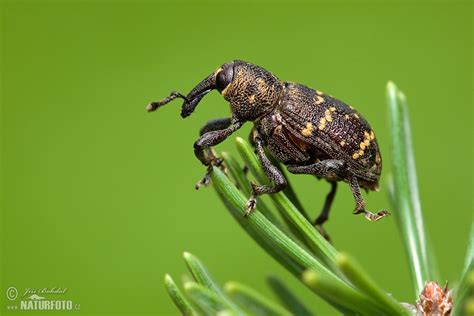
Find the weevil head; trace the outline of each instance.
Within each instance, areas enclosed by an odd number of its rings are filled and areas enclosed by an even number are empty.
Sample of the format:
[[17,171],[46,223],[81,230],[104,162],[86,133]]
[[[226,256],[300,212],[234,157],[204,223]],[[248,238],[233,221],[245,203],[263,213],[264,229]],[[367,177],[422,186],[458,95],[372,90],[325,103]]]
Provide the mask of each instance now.
[[268,71],[258,66],[240,60],[236,60],[224,64],[215,71],[215,76],[216,88],[230,104],[233,115],[241,120],[248,121],[254,121],[258,119],[263,115],[270,112],[274,108],[282,93],[283,87],[278,78]]
[[200,101],[207,93],[214,89],[218,90],[221,94],[230,104],[232,113],[234,117],[242,121],[254,121],[258,119],[263,115],[270,112],[274,108],[282,94],[283,86],[279,79],[268,71],[258,66],[239,60],[235,60],[224,64],[204,79],[187,95],[183,104],[181,113],[182,117],[187,117],[193,112]]

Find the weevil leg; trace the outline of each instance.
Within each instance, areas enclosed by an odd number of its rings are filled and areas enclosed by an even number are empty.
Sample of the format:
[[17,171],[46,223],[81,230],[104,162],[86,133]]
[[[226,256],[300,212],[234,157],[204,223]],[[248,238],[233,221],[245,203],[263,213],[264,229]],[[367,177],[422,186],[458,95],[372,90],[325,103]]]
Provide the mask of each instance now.
[[323,160],[310,165],[302,165],[304,166],[296,165],[288,165],[287,168],[289,172],[296,174],[311,174],[321,178],[324,178],[336,181],[344,178],[345,172],[346,174],[346,169],[344,161],[335,159],[326,159],[328,160]]
[[[214,161],[215,157],[210,155],[210,157],[206,156],[206,151],[211,147],[216,145],[220,143],[241,127],[244,124],[241,122],[236,120],[230,123],[228,127],[223,129],[215,130],[210,129],[209,125],[205,125],[201,130],[203,133],[199,139],[194,143],[194,151],[195,155],[203,164],[207,166],[211,165]],[[218,123],[210,125],[217,128]],[[222,126],[222,121],[219,121],[219,125]],[[209,127],[210,131],[206,131]]]
[[222,130],[228,128],[231,124],[231,118],[219,118],[217,119],[213,119],[208,121],[200,130],[200,131],[199,135],[201,136],[209,132],[213,131]]
[[257,155],[259,159],[265,174],[274,184],[273,186],[267,185],[259,185],[251,182],[252,194],[250,198],[247,203],[247,209],[245,213],[245,217],[249,216],[252,211],[256,206],[256,198],[263,194],[269,194],[276,193],[284,189],[287,184],[286,180],[283,175],[277,167],[273,165],[265,153],[263,145],[263,141],[255,133],[254,141]]
[[[201,136],[208,132],[220,130],[227,128],[231,125],[231,118],[220,118],[216,119],[210,120],[200,129],[199,135]],[[206,156],[213,161],[213,165],[220,166],[221,170],[225,172],[225,170],[222,164],[222,159],[215,156],[215,154],[211,147],[210,147],[205,150]],[[206,173],[207,177],[205,177],[199,181],[196,185],[196,189],[199,189],[203,185],[207,185],[209,182],[209,175],[210,174]]]
[[314,223],[314,224],[318,229],[322,236],[326,238],[329,242],[330,238],[330,236],[329,235],[323,227],[323,225],[328,219],[330,210],[337,190],[337,182],[333,181],[329,181],[331,185],[331,189],[329,193],[327,194],[323,208],[321,212],[316,219]]
[[257,131],[255,127],[252,127],[252,128],[250,132],[248,137],[248,141],[251,146],[255,148],[255,139],[257,136]]
[[198,140],[194,144],[194,151],[195,155],[204,165],[209,166],[205,175],[196,185],[196,189],[198,189],[203,185],[209,184],[210,178],[210,174],[213,165],[220,166],[223,160],[218,158],[211,152],[211,147],[217,145],[223,141],[242,126],[244,124],[242,122],[231,118],[229,126],[226,128],[218,130],[211,130],[214,126],[216,129],[218,125],[222,127],[225,122],[219,121],[219,123],[210,124],[211,126],[209,131],[205,130],[206,126],[209,127],[207,123],[201,130],[202,132],[204,128],[204,132]]
[[189,100],[185,96],[180,93],[176,91],[172,91],[169,96],[161,100],[156,102],[152,102],[147,106],[147,110],[148,112],[152,112],[156,110],[160,107],[168,103],[177,98],[179,98],[184,99],[187,103],[188,101]]
[[[210,120],[200,129],[199,135],[201,136],[209,132],[220,130],[227,128],[231,125],[231,118],[220,118],[216,119]],[[205,150],[205,154],[208,159],[212,160],[212,164],[218,166],[222,166],[222,159],[215,156],[215,155],[211,147],[210,147]],[[209,169],[205,176],[195,185],[196,189],[198,189],[203,185],[208,185],[210,178]]]
[[319,178],[333,179],[333,181],[329,180],[331,184],[331,191],[327,194],[323,208],[320,214],[315,221],[314,224],[322,235],[328,240],[330,240],[329,235],[323,227],[323,223],[327,221],[333,200],[335,196],[337,188],[337,180],[345,178],[346,168],[344,163],[342,160],[328,159],[306,166],[292,165],[288,165],[288,171],[297,174],[312,174]]
[[[254,148],[255,148],[255,143],[254,139],[256,134],[256,130],[253,126],[248,136],[248,141],[250,145]],[[245,174],[243,175],[247,175],[249,171],[249,169],[247,165],[244,165],[242,172]],[[255,150],[254,152],[256,152]]]
[[377,221],[386,216],[391,214],[386,210],[382,210],[377,213],[373,213],[365,209],[365,202],[361,194],[359,184],[356,176],[352,175],[349,180],[349,184],[352,192],[355,199],[356,205],[355,209],[353,213],[356,214],[364,213],[366,219],[370,221]]
[[337,190],[337,182],[329,181],[331,185],[331,189],[329,193],[327,194],[323,208],[321,212],[314,222],[314,225],[316,225],[320,226],[325,222],[328,220],[329,213]]

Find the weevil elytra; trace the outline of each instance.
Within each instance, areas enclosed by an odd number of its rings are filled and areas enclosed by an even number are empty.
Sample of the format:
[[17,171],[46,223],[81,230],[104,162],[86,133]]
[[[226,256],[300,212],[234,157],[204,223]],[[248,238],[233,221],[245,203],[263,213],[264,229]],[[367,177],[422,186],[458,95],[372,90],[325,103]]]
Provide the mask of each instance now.
[[320,226],[327,220],[330,208],[336,192],[337,182],[343,181],[348,183],[355,200],[354,214],[364,213],[366,218],[371,221],[376,221],[390,213],[384,209],[376,213],[367,211],[360,191],[361,187],[367,190],[377,190],[382,168],[381,156],[374,132],[366,120],[354,108],[331,96],[297,83],[282,81],[270,72],[258,66],[244,61],[236,60],[224,64],[203,80],[186,96],[174,91],[162,101],[149,103],[147,110],[154,111],[161,106],[177,98],[184,99],[181,115],[184,118],[192,114],[200,100],[209,92],[215,89],[230,103],[231,114],[229,118],[211,120],[200,130],[200,137],[194,144],[195,155],[209,169],[200,184],[208,182],[211,165],[219,165],[222,161],[212,153],[211,147],[222,142],[248,121],[254,122],[252,137],[256,152],[267,177],[271,180],[273,185],[259,185],[252,183],[252,194],[247,204],[247,215],[255,208],[257,196],[281,191],[287,183],[283,175],[267,156],[267,152],[286,166],[288,171],[295,174],[310,174],[330,182],[331,188],[321,212],[314,224]]

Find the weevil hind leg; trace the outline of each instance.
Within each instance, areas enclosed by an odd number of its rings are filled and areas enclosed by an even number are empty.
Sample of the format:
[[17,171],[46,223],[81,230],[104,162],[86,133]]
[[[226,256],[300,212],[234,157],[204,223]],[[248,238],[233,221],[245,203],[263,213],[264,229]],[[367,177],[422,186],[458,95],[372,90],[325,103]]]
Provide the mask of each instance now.
[[327,194],[323,208],[321,212],[316,219],[314,223],[314,225],[318,225],[319,226],[321,225],[328,220],[329,213],[337,190],[337,182],[328,181],[331,185],[331,189],[329,193]]
[[330,236],[324,228],[323,225],[329,218],[329,214],[337,189],[337,182],[332,181],[328,181],[331,185],[331,189],[329,193],[327,194],[324,205],[322,210],[314,222],[314,226],[316,227],[323,237],[329,241],[331,240]]
[[375,213],[365,210],[365,202],[361,195],[360,188],[357,177],[352,175],[349,180],[349,184],[355,200],[356,206],[353,213],[356,214],[364,213],[365,218],[370,221],[377,221],[384,217],[385,217],[391,214],[388,210],[380,210],[379,212]]
[[288,166],[288,171],[297,174],[310,174],[315,175],[318,179],[325,178],[334,180],[328,180],[331,185],[331,190],[327,195],[321,212],[314,222],[315,226],[324,238],[325,237],[329,242],[330,236],[323,227],[323,225],[328,219],[329,214],[337,189],[337,180],[344,178],[346,171],[345,163],[341,160],[331,159],[326,160],[322,160],[310,165],[304,166],[292,165]]

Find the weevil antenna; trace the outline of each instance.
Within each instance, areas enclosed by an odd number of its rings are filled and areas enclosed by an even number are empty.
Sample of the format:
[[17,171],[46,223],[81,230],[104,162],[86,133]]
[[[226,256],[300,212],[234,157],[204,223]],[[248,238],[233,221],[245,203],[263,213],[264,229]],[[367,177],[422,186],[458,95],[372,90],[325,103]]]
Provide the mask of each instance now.
[[187,98],[187,97],[176,91],[172,91],[169,96],[159,101],[155,102],[151,102],[146,108],[148,112],[152,112],[156,110],[160,107],[168,103],[177,98],[179,98],[183,99],[187,102],[189,102]]

